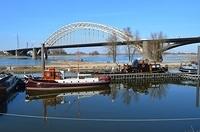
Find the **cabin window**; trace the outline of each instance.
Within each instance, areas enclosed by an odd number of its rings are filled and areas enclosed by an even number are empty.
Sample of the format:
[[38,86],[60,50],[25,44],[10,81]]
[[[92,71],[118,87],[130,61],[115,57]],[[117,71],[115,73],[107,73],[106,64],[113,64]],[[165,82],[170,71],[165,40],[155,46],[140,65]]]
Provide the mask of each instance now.
[[79,79],[84,79],[84,76],[79,76]]

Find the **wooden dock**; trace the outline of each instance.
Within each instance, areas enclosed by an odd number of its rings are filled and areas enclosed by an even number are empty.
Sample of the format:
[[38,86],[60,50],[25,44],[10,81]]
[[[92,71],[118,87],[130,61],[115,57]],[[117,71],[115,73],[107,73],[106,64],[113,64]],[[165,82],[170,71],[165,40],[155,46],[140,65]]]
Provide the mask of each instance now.
[[174,79],[172,80],[183,79],[181,78],[183,74],[184,73],[128,73],[124,74],[105,74],[109,76],[110,76],[112,80],[122,80],[137,79],[157,79],[161,80],[168,79]]
[[114,74],[110,73],[112,74],[105,74],[109,76],[110,76],[112,80],[116,81],[123,80],[129,80],[146,79],[146,80],[150,79],[157,80],[182,80],[180,79],[189,80],[200,80],[200,76],[199,76],[196,74],[179,73],[132,73],[118,74]]
[[183,74],[182,73],[181,78],[189,80],[194,80],[192,81],[199,80],[200,80],[200,76],[196,74]]

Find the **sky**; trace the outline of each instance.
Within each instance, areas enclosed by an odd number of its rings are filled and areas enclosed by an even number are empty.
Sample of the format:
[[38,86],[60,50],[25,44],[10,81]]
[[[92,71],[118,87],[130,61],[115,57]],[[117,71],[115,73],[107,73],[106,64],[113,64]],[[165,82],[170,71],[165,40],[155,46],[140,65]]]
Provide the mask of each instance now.
[[[200,7],[199,9],[200,1],[198,0],[0,0],[0,46],[1,50],[5,50],[12,49],[17,47],[17,33],[19,37],[19,47],[21,48],[26,47],[28,42],[30,46],[39,46],[54,32],[63,26],[74,22],[85,21],[99,23],[112,26],[122,30],[124,27],[130,27],[132,31],[139,31],[141,39],[149,39],[151,33],[162,31],[168,38],[185,37],[195,37],[200,36]],[[196,52],[198,44],[194,44],[170,50],[174,52]]]

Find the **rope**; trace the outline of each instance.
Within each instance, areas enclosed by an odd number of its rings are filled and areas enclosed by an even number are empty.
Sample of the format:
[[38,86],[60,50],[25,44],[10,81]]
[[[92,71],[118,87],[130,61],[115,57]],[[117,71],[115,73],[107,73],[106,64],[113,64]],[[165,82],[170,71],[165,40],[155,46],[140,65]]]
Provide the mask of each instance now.
[[107,122],[158,122],[175,121],[193,121],[200,120],[200,118],[199,117],[189,118],[162,118],[158,119],[160,118],[144,119],[105,119],[95,118],[97,119],[93,118],[75,118],[59,117],[54,117],[50,116],[48,117],[40,116],[28,115],[20,114],[4,113],[0,113],[1,114],[6,116],[19,117],[29,118],[42,119],[46,119],[59,120],[63,120],[80,121],[90,121]]

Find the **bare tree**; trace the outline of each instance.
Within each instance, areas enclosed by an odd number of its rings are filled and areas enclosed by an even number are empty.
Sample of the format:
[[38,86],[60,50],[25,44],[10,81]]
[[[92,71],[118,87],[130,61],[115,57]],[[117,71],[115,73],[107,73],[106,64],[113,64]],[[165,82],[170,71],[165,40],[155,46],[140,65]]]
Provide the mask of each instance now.
[[162,60],[162,48],[164,43],[164,39],[166,38],[163,34],[163,32],[160,32],[156,33],[151,33],[151,36],[150,36],[152,40],[152,41],[149,42],[148,47],[150,53],[151,51],[151,57],[153,60],[161,62]]
[[133,38],[134,38],[135,42],[133,46],[131,47],[133,47],[131,51],[131,62],[133,62],[133,58],[137,50],[136,45],[139,45],[140,44],[139,39],[140,41],[140,36],[138,31],[135,31]]
[[[140,40],[139,33],[137,30],[134,34],[135,35],[133,35],[130,27],[125,28],[123,29],[125,34],[126,34],[127,37],[125,37],[126,43],[126,47],[127,51],[126,49],[128,56],[129,62],[132,62],[133,60],[133,58],[135,54],[137,49],[136,50],[137,41]],[[136,40],[136,43],[132,43],[132,40]]]
[[112,32],[114,33],[106,40],[108,40],[108,44],[107,48],[108,52],[108,55],[111,55],[113,58],[113,63],[116,63],[117,49],[117,38],[116,33]]
[[123,30],[127,37],[125,37],[126,43],[126,47],[127,51],[126,49],[128,55],[128,59],[130,63],[131,61],[131,52],[132,46],[131,41],[133,37],[132,32],[130,27],[126,27],[128,28],[124,28]]

